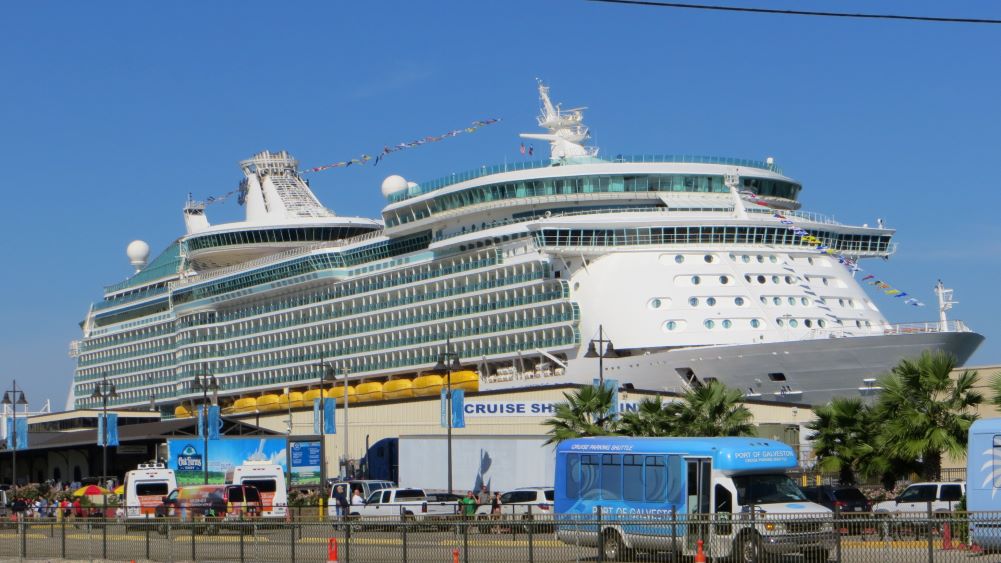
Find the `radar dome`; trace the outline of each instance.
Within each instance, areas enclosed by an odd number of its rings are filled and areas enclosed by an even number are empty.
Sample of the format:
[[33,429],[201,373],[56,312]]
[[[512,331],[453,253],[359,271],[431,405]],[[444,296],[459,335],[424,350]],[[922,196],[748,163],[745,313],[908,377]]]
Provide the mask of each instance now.
[[131,264],[135,267],[137,271],[146,266],[150,251],[149,245],[145,242],[141,240],[135,240],[128,245],[126,252]]
[[381,190],[384,197],[389,197],[392,195],[406,190],[408,185],[407,181],[402,176],[396,175],[390,175],[384,179],[381,186]]

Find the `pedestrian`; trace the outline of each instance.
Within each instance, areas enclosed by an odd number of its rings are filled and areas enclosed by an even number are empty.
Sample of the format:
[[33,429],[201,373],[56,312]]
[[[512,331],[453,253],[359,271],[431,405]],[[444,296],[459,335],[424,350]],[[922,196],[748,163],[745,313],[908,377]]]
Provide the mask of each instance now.
[[335,487],[333,495],[336,511],[336,516],[341,517],[347,515],[348,507],[349,505],[345,485],[340,484]]
[[[500,492],[495,492],[491,501],[491,519],[498,522],[501,518],[502,508]],[[492,533],[500,533],[501,529],[500,524],[495,524],[492,529]]]
[[485,483],[481,485],[481,489],[477,497],[478,506],[483,507],[489,506],[491,504],[492,496],[489,491],[487,486]]
[[468,518],[474,517],[477,505],[477,501],[472,491],[468,491],[465,497],[460,500],[463,510],[463,515]]
[[351,500],[351,505],[364,505],[364,500],[362,497],[360,488],[355,488]]

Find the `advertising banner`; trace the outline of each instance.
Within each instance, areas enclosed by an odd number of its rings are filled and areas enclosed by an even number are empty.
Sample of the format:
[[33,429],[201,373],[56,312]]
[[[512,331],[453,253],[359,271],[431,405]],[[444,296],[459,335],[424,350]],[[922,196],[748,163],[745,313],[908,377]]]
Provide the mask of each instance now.
[[208,456],[205,455],[203,438],[197,437],[189,438],[171,438],[167,440],[168,454],[168,468],[174,469],[178,485],[203,484],[205,463],[207,458],[208,478],[209,484],[224,484],[235,468],[249,461],[268,462],[279,465],[288,473],[287,452],[287,437],[234,437],[208,441]]
[[291,486],[317,486],[321,484],[321,466],[322,458],[320,441],[298,441],[289,443],[291,476],[289,480]]

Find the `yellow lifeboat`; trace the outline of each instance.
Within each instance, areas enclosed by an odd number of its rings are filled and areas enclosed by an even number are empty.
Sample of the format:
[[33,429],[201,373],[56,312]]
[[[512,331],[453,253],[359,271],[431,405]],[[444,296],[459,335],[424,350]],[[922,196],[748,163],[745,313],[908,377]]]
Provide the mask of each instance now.
[[413,382],[408,379],[399,379],[388,381],[383,385],[383,395],[385,399],[390,399],[409,398],[414,396]]
[[311,407],[313,406],[315,400],[326,396],[322,389],[309,389],[302,394],[302,401],[304,405]]
[[361,402],[378,401],[383,399],[383,384],[380,382],[367,382],[356,385],[356,390],[357,400]]
[[416,377],[412,383],[412,387],[414,396],[430,396],[439,395],[444,381],[442,376],[433,374]]
[[452,390],[462,389],[468,392],[478,392],[479,380],[478,375],[475,371],[465,370],[452,372],[449,378]]
[[252,397],[244,397],[236,400],[233,405],[233,412],[238,413],[242,413],[253,412],[257,406],[257,399]]
[[275,394],[266,394],[256,399],[256,406],[259,411],[268,411],[277,410],[279,407],[279,396]]
[[193,414],[191,410],[184,404],[180,404],[175,407],[174,412],[175,418],[182,418],[191,417]]
[[280,395],[278,401],[278,410],[285,410],[299,408],[303,407],[303,394],[297,391],[293,391],[289,393]]
[[[343,405],[344,401],[344,388],[342,384],[341,386],[334,387],[327,391],[327,397],[335,398],[337,405]],[[355,404],[358,400],[357,394],[354,387],[349,385],[347,388],[349,404]]]

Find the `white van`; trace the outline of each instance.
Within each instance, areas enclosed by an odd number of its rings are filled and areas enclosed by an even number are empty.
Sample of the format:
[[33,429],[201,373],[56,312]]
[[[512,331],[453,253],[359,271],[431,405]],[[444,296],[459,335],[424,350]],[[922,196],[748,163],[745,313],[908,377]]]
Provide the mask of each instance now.
[[124,488],[125,496],[126,518],[132,519],[149,518],[155,517],[156,507],[160,505],[164,497],[177,488],[176,478],[173,470],[165,468],[163,464],[156,463],[138,464],[138,469],[126,472]]
[[260,494],[262,506],[262,517],[285,518],[287,514],[287,505],[288,499],[285,473],[280,465],[270,463],[248,462],[235,468],[230,482],[234,484],[240,484],[256,487]]

